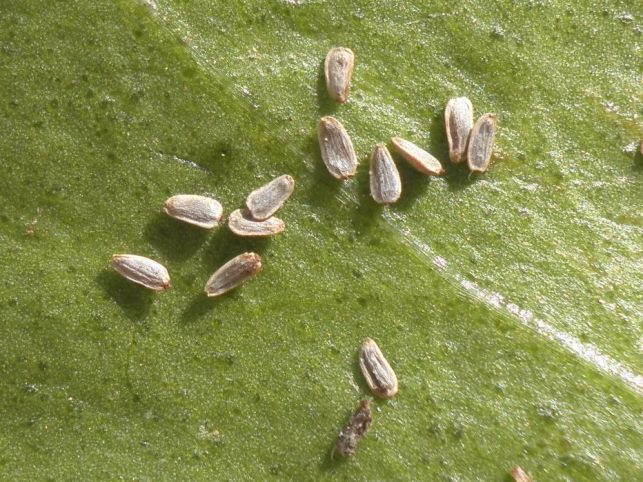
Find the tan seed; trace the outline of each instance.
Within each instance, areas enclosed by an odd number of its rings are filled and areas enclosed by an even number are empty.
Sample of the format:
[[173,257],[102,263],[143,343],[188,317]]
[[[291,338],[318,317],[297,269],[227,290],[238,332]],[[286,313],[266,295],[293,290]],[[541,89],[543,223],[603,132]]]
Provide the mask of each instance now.
[[176,195],[166,200],[163,211],[171,217],[196,226],[208,229],[212,228],[217,225],[223,214],[223,209],[221,205],[217,200],[207,197],[195,195]]
[[260,272],[262,267],[261,258],[257,253],[248,252],[237,256],[220,267],[209,279],[206,284],[204,290],[208,297],[215,297],[227,292],[237,287],[243,283],[253,278]]
[[391,156],[388,150],[384,144],[377,144],[372,152],[370,169],[369,173],[370,177],[370,189],[371,195],[377,203],[386,205],[396,202],[399,198],[401,194],[401,182],[399,173]]
[[398,137],[391,138],[391,140],[397,151],[401,154],[404,159],[408,161],[410,165],[423,174],[439,176],[445,172],[440,162],[432,155],[411,142]]
[[533,482],[533,478],[526,473],[521,467],[517,466],[514,466],[511,471],[511,475],[514,481],[515,482]]
[[357,160],[352,143],[346,131],[341,123],[331,116],[321,117],[318,129],[318,135],[321,153],[322,158],[330,174],[339,179],[346,179],[352,176],[356,173],[357,165]]
[[487,113],[479,118],[471,132],[467,154],[467,161],[469,169],[473,172],[485,172],[489,165],[493,148],[496,126],[496,118],[494,114]]
[[112,268],[129,280],[152,290],[159,291],[164,291],[170,288],[170,277],[166,268],[158,262],[142,256],[127,254],[117,254],[112,256],[111,261]]
[[349,95],[350,89],[351,78],[354,65],[354,54],[349,48],[334,48],[329,51],[325,60],[325,76],[327,89],[330,97],[336,102],[343,103],[347,101]]
[[231,213],[228,219],[228,226],[233,233],[240,236],[250,236],[254,237],[267,236],[271,236],[283,232],[285,228],[285,224],[281,219],[274,217],[269,218],[263,221],[257,221],[253,219],[247,214],[238,209]]
[[391,367],[383,355],[375,341],[366,337],[361,347],[359,359],[360,367],[368,385],[372,392],[379,397],[389,399],[394,397],[398,391],[398,383],[397,378]]
[[246,201],[246,205],[252,217],[256,220],[262,221],[271,217],[283,204],[290,196],[294,189],[295,181],[290,175],[283,175],[274,179],[265,185],[250,193]]
[[359,441],[364,435],[368,429],[372,421],[372,416],[370,408],[370,400],[360,400],[359,406],[352,415],[349,421],[339,434],[335,447],[334,452],[342,456],[352,456],[355,452]]
[[471,102],[467,97],[452,98],[447,104],[445,111],[445,123],[448,143],[449,145],[449,156],[451,161],[455,163],[460,163],[466,159],[467,152],[467,144],[470,132],[473,126],[473,107]]

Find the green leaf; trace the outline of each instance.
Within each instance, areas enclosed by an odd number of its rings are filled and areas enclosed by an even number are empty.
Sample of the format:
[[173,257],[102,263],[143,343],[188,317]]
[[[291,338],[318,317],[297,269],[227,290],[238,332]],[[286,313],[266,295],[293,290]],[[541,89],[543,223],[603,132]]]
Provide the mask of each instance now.
[[[110,2],[0,1],[0,299],[0,470],[6,479],[261,480],[265,479],[502,480],[518,464],[540,480],[636,480],[642,463],[641,412],[642,208],[640,19],[643,11],[632,2],[505,1],[501,2],[378,2],[117,0]],[[399,134],[447,161],[443,111],[448,98],[462,95],[471,98],[476,114],[496,112],[499,125],[492,168],[482,177],[445,162],[446,176],[430,179],[413,171],[397,156],[404,190],[399,204],[378,208],[368,194],[368,157],[373,146]],[[239,240],[224,225],[209,233],[172,220],[160,212],[165,198],[178,193],[212,194],[229,213],[242,205],[249,191],[285,172],[296,178],[296,192],[279,214],[287,231],[271,240]],[[370,396],[357,363],[357,349],[367,336],[376,340],[399,377],[400,391],[394,401],[376,401],[372,425],[352,459],[339,461],[330,456],[336,437],[360,399]],[[351,134],[360,162],[357,176],[348,182],[335,181],[322,166],[315,130],[321,115],[335,115]],[[211,272],[244,250],[261,253],[265,270],[253,281],[219,299],[207,299],[201,290]],[[156,259],[169,269],[173,286],[167,293],[151,293],[121,278],[107,266],[113,253],[135,253]],[[349,46],[357,55],[350,101],[342,106],[330,102],[323,82],[323,59],[333,46]]]

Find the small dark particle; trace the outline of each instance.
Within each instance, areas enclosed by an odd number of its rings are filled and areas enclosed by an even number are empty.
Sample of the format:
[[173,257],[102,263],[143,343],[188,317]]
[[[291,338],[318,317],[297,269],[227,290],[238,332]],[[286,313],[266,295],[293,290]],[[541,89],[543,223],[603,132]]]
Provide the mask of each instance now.
[[370,406],[370,400],[366,399],[360,401],[359,406],[352,415],[348,423],[339,434],[335,447],[334,452],[344,457],[349,457],[354,455],[359,441],[364,435],[368,429],[372,421],[372,416]]

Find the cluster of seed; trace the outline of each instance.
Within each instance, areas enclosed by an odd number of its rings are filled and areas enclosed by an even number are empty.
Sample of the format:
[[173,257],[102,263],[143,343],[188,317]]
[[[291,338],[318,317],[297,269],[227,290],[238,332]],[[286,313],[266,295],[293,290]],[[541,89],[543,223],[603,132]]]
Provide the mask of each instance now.
[[[280,219],[273,216],[290,196],[294,189],[294,179],[288,175],[281,175],[248,195],[245,210],[238,209],[232,212],[228,218],[228,226],[233,233],[239,236],[252,236],[256,237],[271,236],[282,232],[285,228],[285,223]],[[205,229],[211,229],[218,225],[223,216],[223,207],[216,199],[197,195],[175,195],[166,200],[163,209],[168,216],[186,223]],[[257,254],[250,252],[238,255],[216,270],[205,284],[204,291],[208,297],[215,297],[227,292],[256,276],[262,269],[261,257]],[[166,268],[158,262],[142,256],[127,254],[112,255],[111,265],[119,273],[127,279],[155,291],[164,291],[170,288],[170,277]]]
[[[445,110],[445,123],[449,148],[449,157],[452,162],[459,163],[466,159],[471,172],[486,172],[490,162],[496,127],[496,119],[494,114],[483,114],[474,125],[473,120],[473,107],[469,99],[465,97],[450,99]],[[334,117],[326,116],[321,118],[318,129],[318,135],[322,159],[331,175],[338,179],[347,179],[356,174],[358,162],[351,140],[344,126]],[[385,144],[379,143],[372,150],[369,173],[371,197],[379,204],[386,205],[396,202],[400,197],[402,190],[401,179],[394,161]],[[355,64],[353,51],[346,48],[333,48],[327,55],[324,66],[327,89],[330,97],[337,102],[344,103],[349,97],[352,72]],[[409,141],[398,137],[392,137],[391,142],[400,155],[414,168],[425,175],[439,176],[445,172],[439,160],[425,150]]]
[[[466,97],[449,100],[445,110],[445,119],[450,161],[460,163],[466,159],[471,172],[484,172],[488,167],[493,146],[496,123],[494,114],[483,114],[474,125],[472,104]],[[270,236],[281,233],[285,228],[285,223],[274,215],[294,191],[294,178],[283,174],[249,194],[244,209],[237,209],[230,214],[227,221],[229,229],[238,236]],[[356,174],[358,162],[351,140],[342,124],[335,117],[327,116],[320,120],[318,134],[322,158],[330,174],[338,179],[347,179]],[[392,399],[398,392],[398,381],[396,375],[374,340],[366,338],[359,349],[359,364],[366,383],[375,396],[386,399]],[[166,200],[163,210],[170,217],[204,229],[211,229],[218,225],[223,216],[223,207],[216,199],[195,195],[175,195]],[[372,150],[369,175],[371,196],[377,203],[385,205],[397,202],[402,190],[399,172],[386,145],[379,143]],[[256,276],[262,269],[261,257],[255,253],[249,252],[238,255],[217,269],[207,281],[204,290],[207,296],[214,297],[227,292]],[[166,268],[155,260],[132,254],[116,254],[111,259],[112,267],[127,279],[152,290],[164,291],[170,288],[170,277]],[[354,61],[354,53],[348,48],[333,48],[325,59],[325,76],[328,93],[333,100],[343,103],[348,100]],[[371,400],[362,400],[339,435],[333,452],[342,456],[352,456],[372,421]],[[391,143],[399,154],[414,168],[423,174],[438,176],[445,172],[439,160],[417,145],[399,137],[392,137]],[[520,467],[515,467],[511,473],[515,480],[529,480]]]
[[[445,110],[445,122],[449,147],[449,155],[452,162],[459,163],[466,159],[471,172],[485,172],[490,162],[496,124],[494,114],[485,114],[473,125],[473,106],[467,98],[461,97],[449,101]],[[351,139],[341,122],[331,116],[321,117],[318,128],[318,137],[322,159],[330,174],[337,179],[344,180],[354,176],[357,170],[358,162]],[[402,184],[397,167],[385,144],[377,143],[371,154],[369,175],[370,193],[375,202],[386,205],[396,202],[402,194]],[[374,340],[367,338],[362,344],[359,355],[359,364],[363,375],[372,393],[380,398],[391,399],[398,393],[398,383],[396,375]],[[326,84],[329,96],[336,102],[343,103],[348,100],[355,61],[353,52],[346,48],[334,48],[328,53],[324,63]],[[369,400],[362,400],[339,435],[332,454],[352,457],[360,439],[364,436],[372,421],[372,417]],[[390,141],[397,152],[415,169],[425,175],[439,176],[445,172],[441,162],[428,152],[410,141],[394,136]]]

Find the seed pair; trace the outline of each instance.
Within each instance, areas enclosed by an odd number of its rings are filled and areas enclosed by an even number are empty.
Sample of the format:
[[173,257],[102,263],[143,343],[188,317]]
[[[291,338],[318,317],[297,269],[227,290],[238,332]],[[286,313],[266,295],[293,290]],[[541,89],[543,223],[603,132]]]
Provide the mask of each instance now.
[[246,210],[235,210],[228,219],[228,224],[232,232],[240,236],[251,236],[255,237],[276,235],[284,231],[285,223],[280,219],[272,215],[278,211],[293,192],[295,183],[293,178],[288,175],[282,175],[250,193],[246,200]]
[[[128,280],[155,291],[167,291],[171,286],[169,273],[163,265],[151,259],[142,256],[130,254],[119,254],[111,256],[111,264],[112,268]],[[242,253],[222,266],[207,280],[204,291],[208,297],[215,297],[233,289],[256,276],[262,269],[261,258],[257,253]]]
[[466,159],[470,171],[483,173],[488,169],[492,152],[496,127],[496,115],[489,113],[483,114],[474,125],[473,118],[473,107],[471,101],[465,97],[457,97],[449,100],[445,109],[445,123],[447,138],[449,146],[449,156],[452,162],[461,163]]
[[[372,393],[381,398],[390,399],[397,395],[398,385],[397,377],[375,341],[367,337],[362,344],[359,354],[359,363],[362,372]],[[359,405],[348,422],[339,434],[333,452],[342,456],[351,456],[355,453],[359,440],[364,436],[372,421],[372,417],[369,399],[359,401]]]

